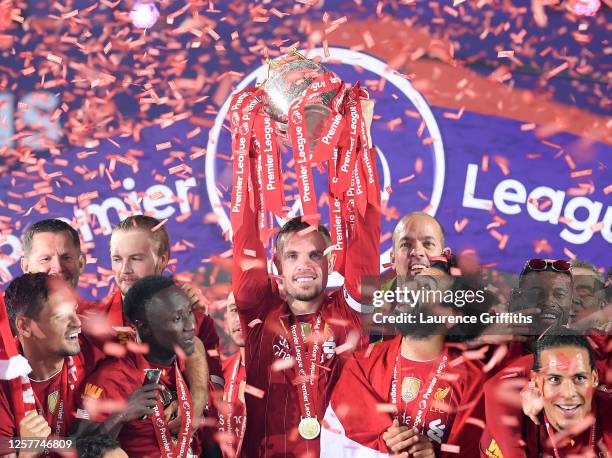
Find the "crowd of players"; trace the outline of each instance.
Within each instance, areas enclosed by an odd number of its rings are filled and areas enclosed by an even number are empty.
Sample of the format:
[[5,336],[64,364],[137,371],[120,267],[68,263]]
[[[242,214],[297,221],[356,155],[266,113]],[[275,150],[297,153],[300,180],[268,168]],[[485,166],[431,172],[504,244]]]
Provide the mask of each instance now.
[[[112,230],[110,251],[116,291],[102,303],[79,300],[76,289],[85,264],[77,232],[69,224],[52,219],[34,223],[23,235],[22,275],[5,287],[4,300],[12,332],[31,368],[29,377],[35,408],[24,408],[12,382],[2,381],[0,393],[0,434],[3,457],[68,456],[69,451],[10,450],[9,438],[74,438],[78,457],[242,456],[249,457],[437,456],[484,457],[612,456],[609,318],[604,277],[588,263],[533,259],[527,261],[515,289],[502,308],[533,317],[533,325],[464,333],[440,325],[405,324],[378,332],[366,324],[373,310],[364,280],[379,276],[380,218],[369,205],[364,218],[358,218],[347,247],[343,287],[328,292],[330,236],[326,229],[295,218],[286,223],[274,238],[274,262],[278,275],[271,274],[252,212],[247,209],[243,226],[234,229],[232,292],[227,299],[224,327],[239,351],[221,362],[218,331],[196,289],[163,275],[170,259],[169,235],[159,221],[145,215],[130,216]],[[440,225],[432,216],[416,213],[401,218],[393,233],[392,276],[379,287],[390,288],[432,278],[437,288],[457,288],[455,265]],[[468,312],[451,305],[422,303],[418,311],[431,315]],[[384,307],[391,314],[402,305],[391,303]]]

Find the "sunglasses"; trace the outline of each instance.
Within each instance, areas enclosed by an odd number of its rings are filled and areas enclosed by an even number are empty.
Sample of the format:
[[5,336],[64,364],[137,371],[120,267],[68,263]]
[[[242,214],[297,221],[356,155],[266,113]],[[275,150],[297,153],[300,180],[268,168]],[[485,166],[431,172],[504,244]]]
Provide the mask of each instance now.
[[545,271],[551,269],[557,272],[570,273],[571,265],[568,261],[564,260],[555,260],[539,259],[531,259],[527,261],[523,270],[538,271]]

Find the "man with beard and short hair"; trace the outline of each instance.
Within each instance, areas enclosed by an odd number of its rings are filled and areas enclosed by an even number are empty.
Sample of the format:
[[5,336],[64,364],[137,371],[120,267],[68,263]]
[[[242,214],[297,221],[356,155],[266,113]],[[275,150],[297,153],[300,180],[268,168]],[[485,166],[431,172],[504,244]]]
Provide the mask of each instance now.
[[[533,423],[529,418],[523,418],[523,427],[515,441],[521,442],[520,455],[501,447],[497,436],[492,432],[488,421],[481,442],[481,457],[496,458],[522,456],[530,458],[545,456],[605,456],[612,448],[612,418],[609,414],[612,404],[612,395],[608,389],[598,390],[598,376],[594,364],[594,356],[587,338],[565,328],[553,328],[539,339],[535,346],[531,379],[537,398],[531,400],[531,404],[537,406]],[[493,411],[489,413],[499,421],[504,421],[503,412]]]
[[[480,387],[484,377],[479,364],[468,360],[455,364],[462,356],[462,348],[446,342],[447,329],[444,325],[429,322],[429,318],[461,315],[460,307],[442,304],[431,297],[419,303],[394,304],[393,315],[408,314],[415,318],[414,323],[398,323],[394,325],[400,335],[388,340],[374,344],[348,361],[336,387],[325,416],[327,425],[322,436],[322,457],[346,456],[359,452],[362,457],[378,457],[379,453],[402,454],[417,457],[431,457],[444,455],[443,444],[457,450],[458,456],[472,456],[477,453],[480,430],[467,423],[468,418],[476,419],[481,418]],[[432,291],[445,291],[452,287],[453,279],[440,269],[425,267],[405,286]]]
[[[157,458],[161,455],[183,458],[191,456],[190,446],[194,413],[190,392],[183,378],[183,363],[177,355],[189,356],[195,352],[195,323],[190,300],[185,291],[170,278],[159,276],[149,276],[134,282],[124,299],[125,315],[135,327],[139,341],[148,346],[148,352],[143,354],[130,352],[123,358],[109,358],[88,378],[83,397],[81,417],[96,422],[104,422],[102,432],[118,433],[120,445],[130,457]],[[173,400],[178,401],[178,411],[176,418],[180,423],[176,434],[170,434],[169,420],[165,418],[164,410]],[[110,413],[108,407],[111,401],[127,402],[127,406],[118,412]],[[158,384],[149,381],[148,374],[151,370],[156,370],[160,376]]]
[[[376,277],[379,272],[380,215],[377,208],[368,203],[364,219],[357,213],[355,226],[346,249],[345,283],[342,288],[328,295],[325,291],[331,259],[329,254],[330,236],[326,228],[320,225],[311,226],[299,217],[289,220],[277,235],[274,262],[279,274],[282,290],[268,275],[265,251],[260,239],[253,210],[247,204],[242,226],[234,227],[234,264],[232,285],[245,339],[246,382],[252,389],[244,396],[249,417],[242,448],[242,456],[302,456],[319,454],[320,423],[341,369],[342,359],[335,353],[338,347],[347,352],[359,344],[361,332],[361,313],[371,312],[372,307],[361,303],[363,299],[361,291],[363,276]],[[296,364],[288,364],[294,357]]]
[[238,348],[236,352],[223,362],[223,371],[226,382],[222,401],[218,407],[219,415],[219,439],[224,457],[233,457],[239,455],[240,450],[246,427],[247,418],[246,414],[244,393],[245,385],[245,340],[233,293],[230,293],[227,299],[227,305],[225,319],[230,339]]
[[85,257],[81,252],[80,240],[77,231],[64,221],[57,219],[45,219],[32,224],[23,235],[22,242],[24,254],[21,260],[21,267],[24,273],[33,273],[42,272],[59,276],[71,284],[75,291],[78,285],[79,276],[85,267]]
[[526,263],[519,277],[518,294],[514,296],[509,306],[510,310],[525,313],[525,309],[538,309],[533,315],[533,323],[529,330],[530,335],[540,335],[549,328],[555,326],[566,326],[570,318],[572,308],[573,282],[570,263],[565,260],[529,259]]
[[[11,405],[7,382],[3,381],[0,393],[0,437],[16,437],[19,430],[21,437],[30,438],[34,437],[45,438],[50,434],[61,437],[68,437],[74,422],[74,414],[80,390],[86,376],[105,355],[81,335],[81,322],[77,315],[77,299],[71,285],[59,277],[41,273],[28,273],[14,279],[9,285],[5,294],[7,312],[12,330],[19,340],[20,350],[32,369],[29,376],[38,412],[25,416],[17,426],[15,419],[16,408]],[[19,455],[28,456],[25,451]]]
[[[510,310],[519,313],[527,313],[533,317],[533,324],[526,328],[521,326],[522,331],[514,330],[509,333],[516,338],[508,344],[506,356],[497,365],[498,370],[484,385],[484,395],[487,427],[490,434],[495,438],[496,446],[502,455],[520,458],[526,456],[524,448],[518,439],[525,423],[520,404],[521,398],[528,400],[537,394],[526,385],[534,360],[532,349],[540,335],[547,333],[549,329],[568,326],[572,311],[574,284],[570,262],[562,260],[532,259],[527,261],[519,279],[519,289],[511,299]],[[607,363],[611,359],[608,348],[609,336],[605,333],[592,328],[585,331],[593,343],[596,365],[601,368],[601,378],[605,380]],[[524,413],[535,420],[536,415],[527,409]],[[500,416],[506,418],[514,418],[515,421],[499,421]]]

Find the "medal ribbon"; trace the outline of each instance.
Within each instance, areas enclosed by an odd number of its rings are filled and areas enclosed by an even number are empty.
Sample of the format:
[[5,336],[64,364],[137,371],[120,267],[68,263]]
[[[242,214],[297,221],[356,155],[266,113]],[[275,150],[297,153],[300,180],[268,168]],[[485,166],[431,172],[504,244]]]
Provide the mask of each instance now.
[[79,360],[71,356],[64,358],[64,363],[61,372],[59,384],[60,388],[59,395],[53,414],[48,410],[44,410],[41,402],[37,397],[33,390],[32,391],[37,409],[45,416],[47,423],[51,426],[53,434],[58,437],[65,437],[67,432],[66,427],[66,415],[72,414],[75,410],[74,401],[74,396],[70,396],[69,391],[75,390],[79,375],[82,375],[82,367]]
[[178,397],[178,408],[180,409],[182,418],[180,430],[176,446],[175,447],[166,421],[164,417],[164,407],[160,397],[158,396],[157,404],[153,410],[151,420],[156,436],[159,447],[162,454],[162,458],[184,458],[188,455],[190,448],[193,406],[190,394],[177,364],[175,362],[175,379]]
[[295,354],[298,377],[302,379],[297,385],[300,399],[300,410],[303,417],[309,417],[316,418],[316,412],[317,390],[319,367],[317,363],[319,355],[319,349],[321,346],[321,332],[322,318],[320,313],[312,331],[312,339],[313,343],[309,353],[311,362],[308,374],[306,372],[304,358],[306,352],[302,351],[303,347],[307,349],[307,345],[303,337],[301,330],[298,330],[299,323],[294,323],[291,327],[291,333]]
[[[234,365],[229,383],[226,402],[227,406],[227,419],[225,423],[225,430],[228,434],[234,436],[232,425],[231,425],[233,416],[235,403],[239,402],[239,388],[236,383],[237,376],[241,365],[241,359],[239,356]],[[236,451],[236,456],[239,456],[239,452],[244,436],[246,425],[246,419],[244,416],[243,418],[240,432],[238,436],[238,440],[235,447],[231,443],[232,448]]]
[[[413,405],[417,406],[417,411],[415,415],[411,411],[411,416],[414,419],[411,427],[421,431],[421,426],[425,425],[425,419],[433,401],[435,388],[444,372],[448,358],[448,357],[445,353],[442,357],[438,366],[432,377],[427,384],[425,389],[418,403]],[[398,413],[394,419],[399,419],[398,388],[398,374],[399,354],[396,358],[391,386],[390,395],[392,404],[396,407]]]
[[[553,447],[553,452],[556,458],[560,458],[560,456],[557,445],[555,441],[553,432],[546,415],[544,415],[545,425],[546,431],[549,438]],[[590,438],[590,448],[594,453],[595,451],[596,421],[591,427]]]

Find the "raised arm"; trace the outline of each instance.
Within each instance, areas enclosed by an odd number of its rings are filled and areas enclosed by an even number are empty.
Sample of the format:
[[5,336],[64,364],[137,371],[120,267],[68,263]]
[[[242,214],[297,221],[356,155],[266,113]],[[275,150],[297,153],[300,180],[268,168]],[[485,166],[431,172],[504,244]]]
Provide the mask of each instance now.
[[[380,188],[376,166],[376,150],[372,146],[369,151],[369,165],[371,166],[375,182],[376,196],[376,202],[368,202],[363,219],[357,210],[355,211],[356,221],[352,236],[348,241],[346,256],[345,277],[345,296],[350,306],[355,309],[361,304],[358,311],[364,313],[372,311],[371,300],[372,288],[376,287],[376,282],[372,282],[372,286],[366,289],[362,283],[366,279],[374,280],[380,275],[380,242],[381,224],[380,201]],[[368,133],[370,139],[370,129],[373,113],[373,100],[362,100],[362,111]]]
[[[188,383],[193,405],[194,411],[198,417],[202,416],[208,400],[208,388],[209,370],[207,360],[205,347],[200,339],[197,337],[194,339],[195,349],[194,353],[187,358],[185,369],[185,377]],[[193,422],[197,425],[199,421]]]
[[237,307],[239,312],[247,322],[263,314],[272,301],[273,291],[267,270],[265,249],[260,239],[256,213],[247,199],[244,209],[244,214],[242,223],[233,228],[233,260],[232,285]]

